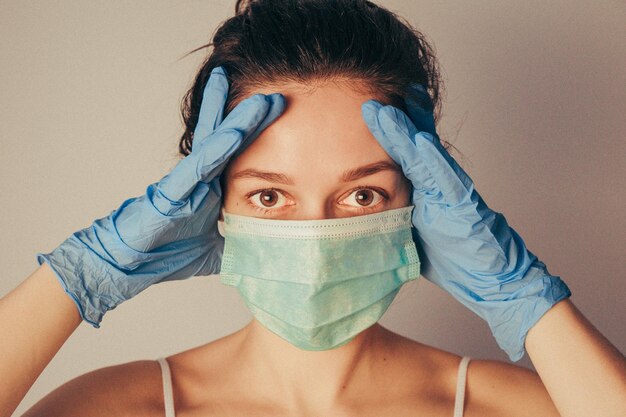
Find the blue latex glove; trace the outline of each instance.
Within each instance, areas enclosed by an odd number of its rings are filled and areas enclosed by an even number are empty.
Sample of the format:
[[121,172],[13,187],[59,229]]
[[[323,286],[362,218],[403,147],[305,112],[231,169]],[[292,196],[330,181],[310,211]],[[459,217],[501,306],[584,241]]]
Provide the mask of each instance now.
[[106,217],[94,221],[90,227],[77,231],[49,254],[36,254],[39,265],[47,261],[65,290],[75,302],[83,319],[98,328],[104,314],[153,284],[166,281],[219,273],[225,239],[217,231],[217,222],[222,201],[222,191],[218,179],[229,159],[237,151],[241,151],[284,111],[285,105],[284,97],[277,93],[269,95],[257,94],[243,100],[222,120],[229,87],[224,68],[218,67],[213,70],[205,88],[191,152],[174,167],[172,171],[159,181],[148,186],[145,195],[125,200],[120,207]]
[[422,275],[448,293],[487,322],[498,344],[515,363],[525,354],[525,341],[527,333],[554,304],[571,295],[569,288],[558,276],[551,275],[544,264],[526,248],[523,240],[507,223],[503,215],[488,208],[474,187],[472,180],[443,147],[435,130],[432,101],[422,85],[413,85],[405,101],[409,116],[397,108],[370,99],[362,105],[362,115],[370,130],[390,157],[402,167],[404,174],[412,184],[412,203],[415,207],[412,214],[413,234],[422,264]]

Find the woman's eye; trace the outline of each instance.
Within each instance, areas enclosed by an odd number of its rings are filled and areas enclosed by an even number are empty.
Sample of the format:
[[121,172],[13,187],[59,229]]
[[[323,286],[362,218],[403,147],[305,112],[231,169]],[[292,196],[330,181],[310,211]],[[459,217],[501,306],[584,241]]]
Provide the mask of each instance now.
[[[363,188],[354,191],[347,197],[342,201],[348,201],[347,205],[352,205],[356,207],[364,207],[369,208],[375,206],[382,200],[388,199],[386,198],[388,197],[381,192],[371,189],[367,188]],[[355,204],[350,204],[354,202]]]
[[[252,192],[247,195],[247,201],[250,206],[256,210],[266,214],[279,211],[282,208],[293,204],[289,204],[289,201],[282,192],[276,189],[265,189]],[[379,205],[381,201],[389,200],[388,196],[383,190],[378,191],[370,188],[359,188],[351,192],[348,197],[340,201],[340,204],[349,206],[358,210],[369,210]]]
[[253,193],[248,196],[250,203],[253,207],[261,210],[268,209],[277,209],[281,207],[281,205],[285,203],[286,199],[281,193],[276,190],[272,189],[266,189]]

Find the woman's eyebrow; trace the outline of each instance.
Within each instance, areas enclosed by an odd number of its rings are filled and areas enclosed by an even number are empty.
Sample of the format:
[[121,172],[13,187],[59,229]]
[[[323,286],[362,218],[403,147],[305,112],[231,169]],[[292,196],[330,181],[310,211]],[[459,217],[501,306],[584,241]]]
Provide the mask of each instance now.
[[[341,176],[340,180],[343,182],[349,182],[357,180],[361,178],[375,174],[382,171],[389,170],[402,173],[401,167],[393,162],[387,161],[378,161],[359,167],[346,170]],[[244,178],[258,178],[269,182],[278,183],[286,185],[294,185],[293,180],[284,174],[280,173],[262,171],[250,168],[251,169],[246,169],[233,174],[232,179],[233,180]]]
[[347,170],[342,174],[341,181],[345,182],[349,182],[357,180],[361,178],[375,174],[382,171],[388,170],[397,172],[402,174],[403,172],[400,166],[390,161],[381,160],[376,162],[372,163],[353,169]]

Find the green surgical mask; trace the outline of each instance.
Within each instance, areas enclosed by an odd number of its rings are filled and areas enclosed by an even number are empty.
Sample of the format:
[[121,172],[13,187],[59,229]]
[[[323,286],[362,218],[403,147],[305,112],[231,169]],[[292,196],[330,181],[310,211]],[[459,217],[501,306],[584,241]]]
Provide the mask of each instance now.
[[358,334],[376,323],[389,307],[403,284],[419,277],[420,263],[411,232],[411,213],[413,206],[353,217],[315,220],[273,220],[222,213],[225,220],[218,222],[218,228],[225,239],[220,275],[222,283],[236,287],[253,315],[264,326],[285,340],[304,350],[328,350],[347,344]]

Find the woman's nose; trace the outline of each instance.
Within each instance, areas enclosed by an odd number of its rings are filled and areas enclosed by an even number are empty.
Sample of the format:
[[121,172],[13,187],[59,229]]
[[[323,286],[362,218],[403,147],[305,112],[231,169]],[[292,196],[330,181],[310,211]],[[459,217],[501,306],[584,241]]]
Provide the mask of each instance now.
[[327,197],[313,198],[300,200],[298,203],[298,208],[290,216],[292,220],[316,220],[337,218],[346,217],[350,217],[351,215],[349,210],[342,210],[337,205],[336,201]]
[[299,210],[295,213],[293,220],[316,220],[334,218],[336,217],[336,211],[329,207],[325,205],[317,203],[317,204],[301,205]]

